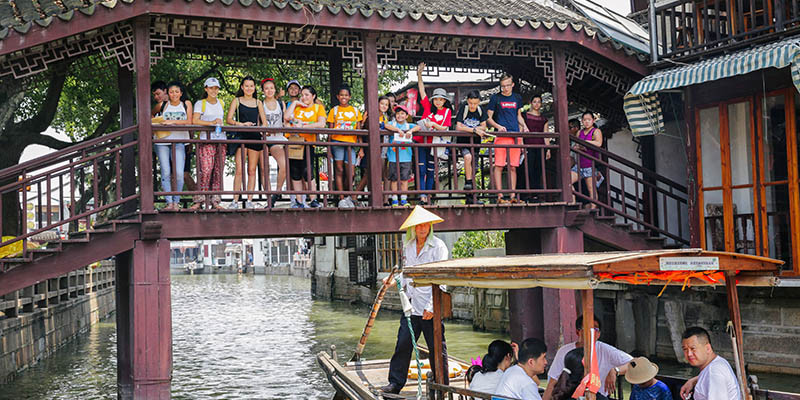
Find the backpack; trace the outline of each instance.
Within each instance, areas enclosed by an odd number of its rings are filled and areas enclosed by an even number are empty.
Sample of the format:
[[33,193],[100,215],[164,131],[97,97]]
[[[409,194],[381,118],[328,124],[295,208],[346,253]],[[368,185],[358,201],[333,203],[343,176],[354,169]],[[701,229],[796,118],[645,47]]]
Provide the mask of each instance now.
[[[464,109],[463,114],[461,118],[462,121],[466,119],[468,114],[469,114],[469,108],[466,104],[464,107]],[[478,104],[477,110],[479,117],[482,116],[482,107],[479,105]]]

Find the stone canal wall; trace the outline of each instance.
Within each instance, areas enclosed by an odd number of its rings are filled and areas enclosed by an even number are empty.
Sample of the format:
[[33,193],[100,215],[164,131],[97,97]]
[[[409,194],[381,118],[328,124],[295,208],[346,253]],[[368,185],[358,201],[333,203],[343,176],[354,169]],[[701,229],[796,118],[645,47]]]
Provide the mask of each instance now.
[[49,356],[56,350],[90,328],[95,323],[113,313],[115,309],[115,268],[113,262],[105,261],[93,268],[87,267],[58,278],[48,280],[10,295],[0,297],[0,310],[2,314],[0,321],[0,384],[9,382],[20,372]]

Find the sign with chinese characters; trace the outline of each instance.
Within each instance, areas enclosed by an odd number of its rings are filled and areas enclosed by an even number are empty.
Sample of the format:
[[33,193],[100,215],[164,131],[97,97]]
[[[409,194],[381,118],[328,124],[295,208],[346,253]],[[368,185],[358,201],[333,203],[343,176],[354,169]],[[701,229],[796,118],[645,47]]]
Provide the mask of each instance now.
[[719,257],[663,257],[659,259],[659,269],[662,271],[694,271],[715,270],[719,270]]

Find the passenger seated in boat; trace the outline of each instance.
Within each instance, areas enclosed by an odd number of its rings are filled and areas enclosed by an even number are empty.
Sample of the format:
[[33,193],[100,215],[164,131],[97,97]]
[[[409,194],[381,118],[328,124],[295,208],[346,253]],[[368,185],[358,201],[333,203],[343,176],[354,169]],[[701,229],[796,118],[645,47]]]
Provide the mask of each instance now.
[[494,392],[497,396],[522,400],[541,400],[538,385],[534,378],[538,375],[545,372],[547,363],[546,356],[546,346],[544,342],[535,338],[530,338],[523,341],[518,350],[518,364],[510,367],[504,372],[498,385]]
[[[599,376],[604,379],[604,383],[597,394],[597,400],[604,400],[608,398],[609,394],[615,392],[616,384],[618,375],[624,375],[628,367],[628,362],[633,359],[630,355],[612,346],[597,340],[597,353],[599,368]],[[548,386],[543,396],[543,400],[551,400],[554,386],[560,375],[564,367],[564,359],[566,354],[573,349],[583,347],[583,316],[579,316],[575,323],[576,332],[578,336],[578,341],[564,345],[557,351],[548,375]],[[600,322],[595,316],[595,325],[596,337],[600,338]]]
[[685,356],[690,365],[700,370],[699,375],[688,380],[682,387],[680,392],[681,398],[687,398],[691,395],[696,400],[740,399],[740,389],[738,381],[729,362],[717,354],[713,349],[708,331],[700,327],[690,327],[683,333],[682,347]]
[[583,355],[583,348],[575,348],[567,353],[564,359],[564,367],[561,372],[558,379],[555,384],[552,395],[552,399],[557,400],[570,400],[584,376]]
[[630,400],[672,400],[672,394],[669,388],[662,382],[655,378],[659,370],[658,366],[644,357],[636,357],[629,363],[628,372],[624,378],[632,385]]
[[514,357],[512,346],[508,343],[502,340],[495,340],[489,345],[487,354],[483,357],[481,365],[470,381],[470,390],[488,393],[493,393],[499,382],[505,370],[510,367]]

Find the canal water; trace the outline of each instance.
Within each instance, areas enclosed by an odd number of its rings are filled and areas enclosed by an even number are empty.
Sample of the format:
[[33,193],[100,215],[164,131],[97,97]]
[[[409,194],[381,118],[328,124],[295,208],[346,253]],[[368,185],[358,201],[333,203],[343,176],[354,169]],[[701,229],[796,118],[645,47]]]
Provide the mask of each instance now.
[[[367,307],[311,299],[309,280],[286,276],[179,275],[172,277],[173,366],[172,394],[175,399],[330,399],[333,391],[314,359],[319,351],[329,351],[331,343],[337,346],[340,362],[350,358],[364,326],[369,311]],[[107,399],[116,397],[116,328],[112,318],[94,326],[89,333],[59,350],[55,356],[45,360],[23,373],[12,384],[0,385],[0,399]],[[448,349],[454,356],[466,358],[482,355],[491,339],[509,339],[503,335],[473,332],[471,325],[446,323]],[[389,358],[393,351],[400,314],[383,310],[379,315],[363,353],[366,359]]]
[[[184,275],[172,277],[174,375],[172,383],[173,399],[330,399],[333,391],[313,358],[320,351],[328,351],[331,344],[337,346],[340,362],[349,359],[366,321],[368,307],[310,299],[310,282],[306,279],[281,276]],[[94,326],[89,332],[22,374],[12,384],[0,385],[0,399],[107,399],[116,397],[116,328],[112,318]],[[446,323],[446,333],[450,354],[465,359],[484,354],[488,343],[497,338],[508,340],[502,335],[472,331],[471,325]],[[365,348],[364,358],[390,358],[394,346],[400,313],[381,311]],[[800,391],[797,377],[760,376],[762,386],[775,390]],[[678,368],[662,365],[662,371],[676,373]]]

